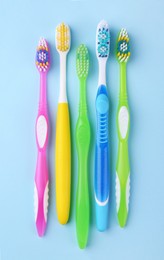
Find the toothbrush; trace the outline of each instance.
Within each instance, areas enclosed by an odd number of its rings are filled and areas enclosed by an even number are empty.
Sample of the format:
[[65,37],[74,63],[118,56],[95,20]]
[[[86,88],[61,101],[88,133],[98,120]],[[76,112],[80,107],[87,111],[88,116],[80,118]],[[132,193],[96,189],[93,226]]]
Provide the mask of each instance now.
[[109,142],[108,131],[109,133],[108,122],[109,102],[106,84],[106,63],[109,55],[110,49],[110,35],[108,23],[103,20],[98,24],[96,38],[96,52],[99,65],[99,74],[98,89],[96,99],[97,124],[96,142],[95,161],[95,167],[94,190],[95,196],[96,218],[96,223],[98,231],[103,231],[107,229],[108,223],[108,218],[109,186],[109,177],[110,173],[109,164]]
[[89,59],[88,50],[86,46],[83,44],[78,47],[76,57],[76,65],[77,73],[80,83],[80,94],[79,113],[78,120],[76,126],[76,142],[78,157],[78,182],[76,198],[76,227],[78,243],[81,249],[85,248],[87,243],[88,238],[89,224],[90,206],[89,201],[88,178],[88,160],[90,140],[90,127],[87,114],[86,91],[86,80],[88,75],[89,65]]
[[129,42],[129,37],[126,29],[121,29],[118,37],[117,44],[117,58],[120,65],[120,89],[119,102],[117,116],[117,125],[119,142],[118,151],[118,156],[116,170],[116,196],[117,212],[119,224],[123,228],[125,225],[127,220],[129,203],[130,189],[130,168],[129,163],[128,146],[129,124],[130,122],[128,102],[127,98],[126,79],[126,65],[130,55]]
[[35,218],[37,230],[39,236],[43,236],[45,231],[47,221],[48,201],[48,187],[49,181],[47,163],[46,156],[46,152],[48,140],[48,115],[47,111],[46,90],[46,83],[47,73],[49,69],[50,65],[50,56],[48,44],[44,38],[40,38],[37,49],[36,58],[36,66],[40,74],[40,94],[39,107],[38,114],[36,122],[36,138],[38,150],[37,164],[36,168],[35,181],[34,197],[35,207]]
[[59,97],[57,114],[56,131],[56,186],[56,202],[58,221],[62,224],[66,224],[68,220],[69,216],[70,206],[70,198],[71,176],[71,156],[70,133],[70,128],[69,109],[67,100],[66,85],[66,58],[70,48],[70,30],[67,24],[62,23],[56,27],[56,48],[60,56],[60,90]]

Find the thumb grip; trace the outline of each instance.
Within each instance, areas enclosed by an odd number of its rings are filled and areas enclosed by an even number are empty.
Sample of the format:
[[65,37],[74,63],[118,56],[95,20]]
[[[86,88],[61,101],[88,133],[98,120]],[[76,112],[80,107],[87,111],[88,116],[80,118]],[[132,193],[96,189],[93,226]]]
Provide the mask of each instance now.
[[101,85],[98,90],[98,93],[96,99],[97,122],[97,130],[95,158],[95,170],[94,189],[95,193],[96,213],[96,222],[97,228],[99,231],[103,231],[107,229],[108,223],[108,212],[109,190],[109,177],[110,173],[109,168],[109,150],[108,129],[109,131],[108,124],[109,101],[105,85]]

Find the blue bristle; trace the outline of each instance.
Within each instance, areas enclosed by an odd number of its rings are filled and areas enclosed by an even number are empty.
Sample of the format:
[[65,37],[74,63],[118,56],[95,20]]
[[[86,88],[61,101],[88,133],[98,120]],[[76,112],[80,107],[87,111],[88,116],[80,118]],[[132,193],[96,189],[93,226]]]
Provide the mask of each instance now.
[[102,27],[104,28],[99,28],[98,33],[98,49],[99,57],[107,57],[109,53],[109,49],[110,37],[108,28],[106,28]]
[[40,63],[44,63],[48,62],[49,58],[48,59],[49,55],[48,57],[48,51],[47,51],[43,49],[37,51],[36,60]]
[[48,51],[44,50],[41,50],[37,51],[37,61],[40,62],[47,62],[48,60]]

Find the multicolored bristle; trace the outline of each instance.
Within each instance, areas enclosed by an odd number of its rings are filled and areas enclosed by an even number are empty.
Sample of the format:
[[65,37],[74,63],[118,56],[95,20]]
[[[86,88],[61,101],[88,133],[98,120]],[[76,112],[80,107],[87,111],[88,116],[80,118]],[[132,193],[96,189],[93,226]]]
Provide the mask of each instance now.
[[69,26],[63,23],[62,23],[56,27],[56,47],[59,52],[68,52],[70,48],[70,30]]
[[96,43],[96,50],[97,58],[105,58],[107,59],[109,55],[110,49],[110,35],[109,26],[107,22],[103,20],[98,24],[97,30]]
[[81,78],[86,79],[88,74],[89,68],[89,56],[87,47],[83,44],[81,44],[78,48],[76,52],[76,64],[77,74],[80,80]]
[[118,37],[117,44],[117,58],[120,63],[125,62],[127,62],[130,56],[129,39],[128,33],[127,33],[126,29],[122,28],[120,32]]
[[50,64],[49,49],[47,42],[44,38],[40,38],[39,43],[37,48],[36,59],[36,65],[39,71],[42,72],[47,72],[49,68]]

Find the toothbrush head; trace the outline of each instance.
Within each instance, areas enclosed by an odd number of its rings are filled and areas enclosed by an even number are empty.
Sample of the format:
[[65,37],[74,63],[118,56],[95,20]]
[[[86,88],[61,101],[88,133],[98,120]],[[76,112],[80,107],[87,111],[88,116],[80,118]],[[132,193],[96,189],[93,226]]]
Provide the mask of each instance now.
[[79,79],[86,79],[88,74],[89,68],[89,56],[87,47],[83,44],[82,44],[77,48],[76,55],[76,66],[77,74]]
[[69,26],[63,23],[59,24],[56,28],[56,48],[59,53],[63,52],[67,53],[69,51],[70,47],[70,30]]
[[40,73],[42,72],[45,73],[47,72],[50,66],[50,56],[49,49],[47,41],[43,38],[40,38],[37,49],[36,56],[36,65]]
[[96,54],[98,59],[104,59],[104,60],[108,58],[110,51],[110,35],[109,26],[107,22],[103,20],[98,24],[97,28],[96,39]]
[[117,42],[117,51],[116,55],[119,63],[126,63],[128,60],[130,56],[129,39],[129,37],[126,29],[122,28],[119,34]]

